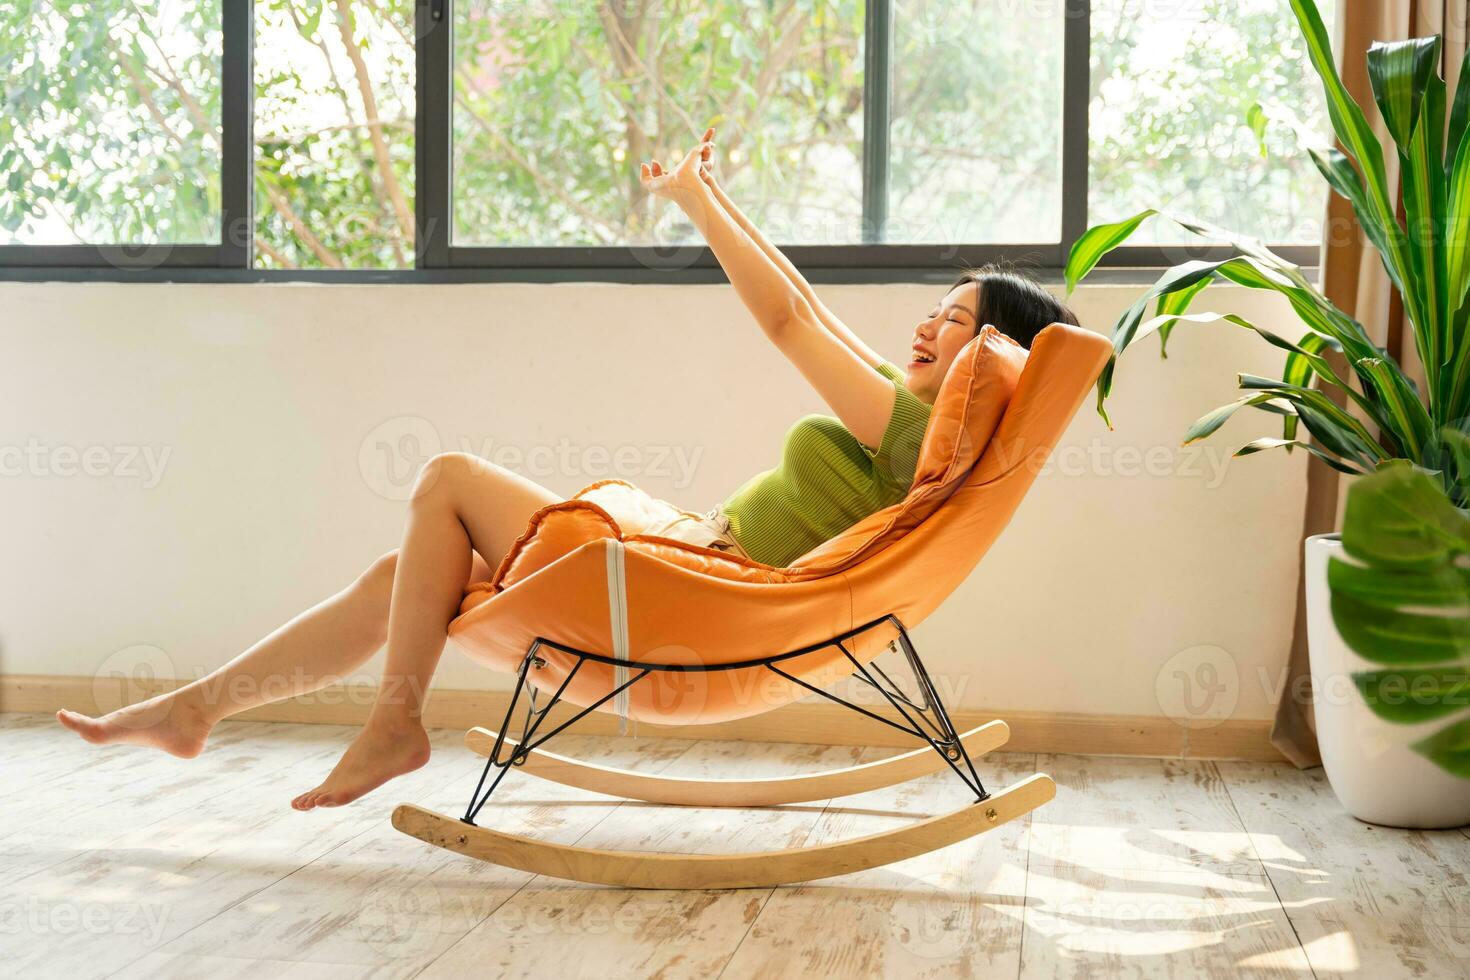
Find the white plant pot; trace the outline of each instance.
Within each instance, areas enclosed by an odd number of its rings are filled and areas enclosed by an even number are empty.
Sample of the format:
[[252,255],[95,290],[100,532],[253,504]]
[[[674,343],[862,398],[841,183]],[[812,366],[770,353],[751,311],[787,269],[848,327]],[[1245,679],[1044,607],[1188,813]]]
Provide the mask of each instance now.
[[1308,634],[1317,737],[1326,775],[1335,795],[1350,814],[1366,822],[1404,828],[1449,828],[1470,824],[1470,781],[1455,777],[1409,747],[1414,742],[1449,724],[1449,718],[1409,726],[1392,723],[1376,717],[1362,698],[1351,677],[1354,672],[1380,667],[1354,653],[1344,642],[1334,623],[1327,576],[1329,558],[1345,554],[1337,535],[1316,535],[1306,539],[1304,562]]

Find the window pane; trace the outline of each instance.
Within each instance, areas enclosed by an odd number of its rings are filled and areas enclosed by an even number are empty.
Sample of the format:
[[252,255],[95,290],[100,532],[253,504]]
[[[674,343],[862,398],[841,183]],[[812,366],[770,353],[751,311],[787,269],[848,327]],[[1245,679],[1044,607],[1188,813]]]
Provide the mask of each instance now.
[[888,241],[918,243],[1057,242],[1061,229],[1061,140],[1064,25],[1060,1],[996,3],[991,0],[893,0],[893,30]]
[[112,244],[218,244],[220,237],[220,84],[222,43],[220,0],[169,0],[148,4],[108,0],[60,5],[0,0],[0,64],[5,66],[4,106],[0,114],[0,243],[37,245]]
[[863,7],[861,0],[799,0],[770,4],[762,0],[461,0],[454,5],[453,240],[456,245],[627,245],[691,241],[696,234],[674,206],[646,197],[638,181],[638,163],[649,156],[671,165],[711,122],[718,127],[716,170],[727,190],[770,236],[783,242],[841,244],[858,241],[861,216],[862,57]]
[[412,0],[272,0],[256,3],[255,79],[256,215],[255,265],[268,268],[394,268],[414,266],[414,45]]
[[[1175,4],[1147,3],[1143,0],[1095,0],[1092,6],[1092,91],[1090,111],[1089,222],[1114,221],[1151,206],[1192,215],[1274,243],[1318,243],[1327,189],[1308,157],[1295,151],[1295,135],[1273,125],[1268,134],[1269,157],[1263,159],[1245,116],[1253,103],[1288,107],[1319,132],[1328,132],[1320,83],[1310,65],[1295,19],[1279,0],[1198,0]],[[1147,223],[1131,242],[1190,242],[1192,236],[1165,220]],[[1319,4],[1329,24],[1333,13],[1330,1]]]

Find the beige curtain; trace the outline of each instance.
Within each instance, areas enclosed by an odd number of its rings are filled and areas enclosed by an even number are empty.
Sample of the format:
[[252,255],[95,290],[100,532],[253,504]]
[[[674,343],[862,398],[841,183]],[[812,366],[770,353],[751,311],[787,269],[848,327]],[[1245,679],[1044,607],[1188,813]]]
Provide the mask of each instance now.
[[[1453,94],[1466,48],[1467,23],[1470,19],[1470,0],[1340,0],[1335,47],[1343,79],[1350,93],[1366,109],[1381,139],[1387,138],[1374,107],[1364,56],[1372,42],[1438,34],[1445,38],[1443,72]],[[1376,252],[1362,234],[1346,201],[1334,194],[1329,204],[1323,240],[1322,284],[1325,294],[1338,306],[1361,322],[1373,338],[1395,355],[1417,381],[1421,375],[1411,334],[1407,334],[1401,307]],[[1321,764],[1313,723],[1303,584],[1299,579],[1294,630],[1286,676],[1271,733],[1271,743],[1299,768]],[[1341,489],[1337,473],[1312,457],[1309,468],[1302,537],[1338,530]],[[1397,181],[1396,159],[1391,151],[1385,156],[1391,184]]]

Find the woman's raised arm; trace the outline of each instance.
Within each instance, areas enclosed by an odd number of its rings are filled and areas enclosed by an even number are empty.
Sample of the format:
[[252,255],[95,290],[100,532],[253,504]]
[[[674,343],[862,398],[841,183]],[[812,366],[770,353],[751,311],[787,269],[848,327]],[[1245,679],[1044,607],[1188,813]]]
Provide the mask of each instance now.
[[[716,201],[782,272],[807,301],[822,324],[866,363],[875,368],[883,362],[882,358],[822,302],[811,285],[788,258],[772,243],[738,207],[718,183],[708,166],[701,169],[701,176],[710,188]],[[704,142],[712,140],[715,131],[712,126],[704,135]]]
[[738,294],[764,332],[793,363],[854,436],[869,447],[878,448],[891,416],[896,393],[892,384],[824,325],[806,296],[722,206],[699,173],[708,144],[702,144],[690,152],[673,171],[664,172],[657,163],[643,165],[640,176],[650,192],[670,199],[680,206],[705,239]]

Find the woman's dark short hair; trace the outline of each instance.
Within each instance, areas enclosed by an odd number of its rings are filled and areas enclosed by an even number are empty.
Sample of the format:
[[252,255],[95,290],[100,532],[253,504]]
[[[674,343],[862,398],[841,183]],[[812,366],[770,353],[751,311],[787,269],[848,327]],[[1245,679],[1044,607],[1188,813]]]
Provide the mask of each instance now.
[[1048,293],[1036,280],[1021,271],[995,264],[989,264],[963,272],[950,288],[972,282],[978,285],[977,329],[989,323],[1028,349],[1036,336],[1043,328],[1057,322],[1079,325],[1075,313]]

